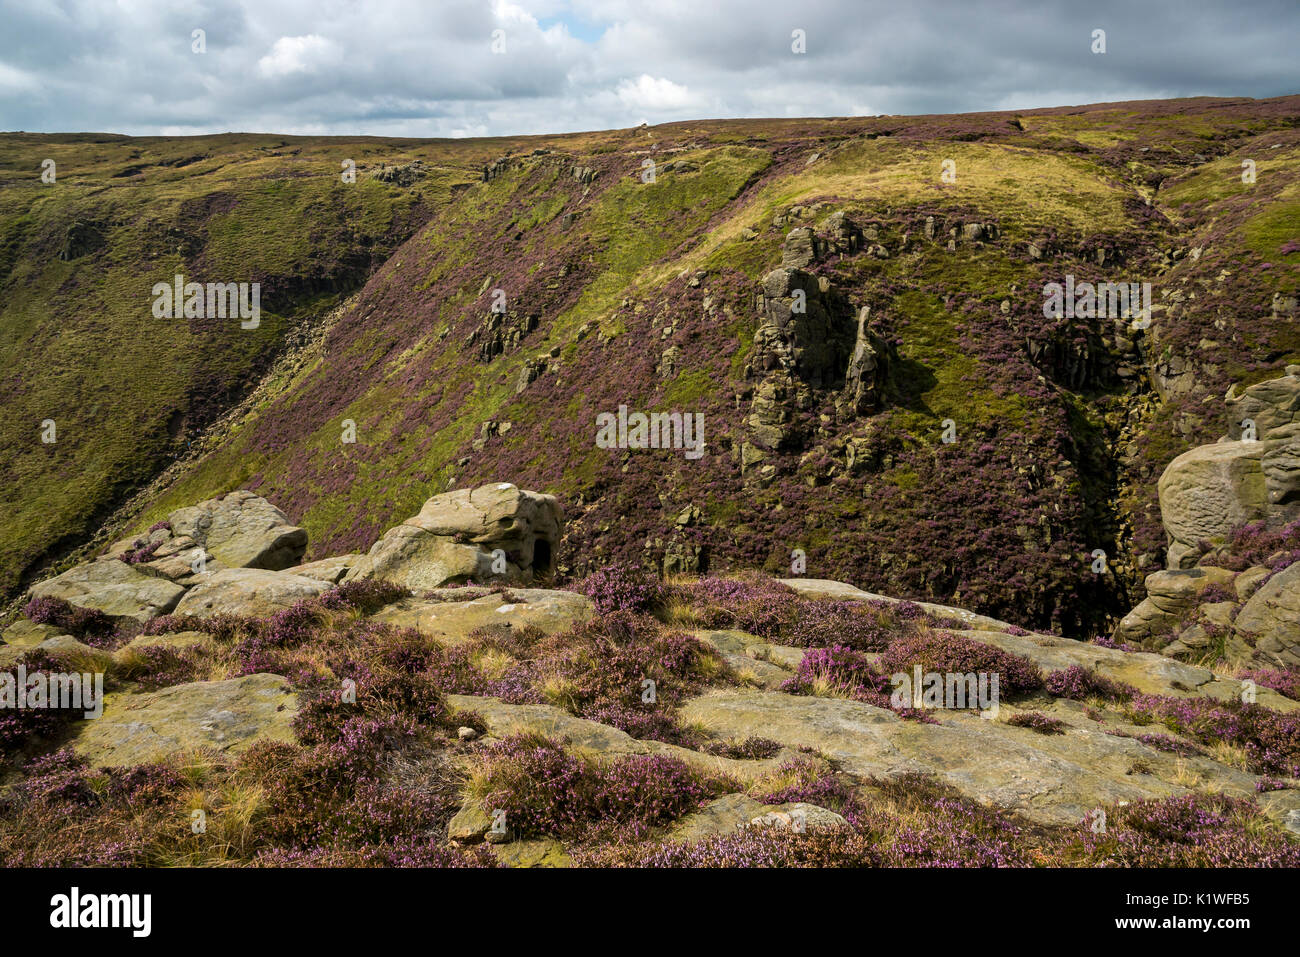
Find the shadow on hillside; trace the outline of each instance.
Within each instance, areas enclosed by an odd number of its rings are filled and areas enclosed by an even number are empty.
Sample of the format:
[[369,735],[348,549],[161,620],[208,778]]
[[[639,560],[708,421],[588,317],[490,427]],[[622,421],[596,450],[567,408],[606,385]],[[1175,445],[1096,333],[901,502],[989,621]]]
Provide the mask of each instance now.
[[890,363],[889,388],[891,404],[904,408],[909,411],[927,414],[934,414],[932,410],[923,399],[924,395],[938,385],[938,380],[932,371],[924,364],[914,359],[895,357]]

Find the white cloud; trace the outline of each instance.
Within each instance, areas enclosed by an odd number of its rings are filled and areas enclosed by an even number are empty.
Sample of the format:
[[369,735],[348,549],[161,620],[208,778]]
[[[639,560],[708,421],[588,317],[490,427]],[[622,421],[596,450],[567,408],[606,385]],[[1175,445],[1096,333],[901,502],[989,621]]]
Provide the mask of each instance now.
[[316,73],[338,60],[339,49],[334,42],[316,34],[310,34],[305,36],[279,38],[268,55],[262,57],[258,62],[259,73],[267,77],[280,77],[296,73]]
[[618,98],[626,108],[657,111],[682,109],[692,103],[692,97],[687,87],[675,83],[665,78],[656,78],[644,73],[634,81],[628,79],[620,83],[617,92]]

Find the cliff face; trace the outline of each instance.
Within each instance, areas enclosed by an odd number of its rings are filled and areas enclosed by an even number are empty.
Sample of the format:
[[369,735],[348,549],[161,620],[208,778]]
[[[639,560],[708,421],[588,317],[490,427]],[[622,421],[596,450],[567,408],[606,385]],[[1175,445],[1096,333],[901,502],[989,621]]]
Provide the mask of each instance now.
[[[224,137],[196,140],[7,136],[0,206],[3,352],[9,413],[0,424],[7,520],[0,531],[0,583],[11,589],[112,518],[113,531],[138,532],[180,507],[242,487],[275,502],[311,533],[307,560],[363,550],[434,493],[504,480],[556,496],[569,520],[554,557],[557,575],[574,576],[619,559],[674,574],[756,567],[784,574],[801,558],[808,574],[907,598],[940,599],[1017,623],[1077,636],[1098,632],[1143,597],[1142,579],[1166,561],[1156,483],[1175,456],[1224,435],[1234,397],[1300,358],[1294,315],[1300,238],[1300,96],[1266,101],[1197,99],[968,116],[705,122],[522,140],[443,142]],[[258,330],[231,320],[154,320],[148,290],[179,272],[203,282],[262,281],[265,310]],[[703,424],[704,455],[681,448],[600,447],[597,416],[677,412]],[[1152,283],[1148,316],[1094,307],[1045,316],[1045,286]],[[61,158],[59,184],[43,187],[36,172],[45,153]],[[58,423],[57,443],[40,442],[44,419]],[[356,161],[356,183],[340,180],[342,160]],[[171,463],[166,479],[120,508]]]

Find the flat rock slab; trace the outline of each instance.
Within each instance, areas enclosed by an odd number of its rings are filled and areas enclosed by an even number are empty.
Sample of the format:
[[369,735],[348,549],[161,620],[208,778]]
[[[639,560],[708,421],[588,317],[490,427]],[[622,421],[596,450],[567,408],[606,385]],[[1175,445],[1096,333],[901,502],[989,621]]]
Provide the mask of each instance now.
[[[1101,804],[1186,793],[1186,789],[1154,775],[1129,775],[1133,760],[1139,757],[1174,778],[1177,764],[1170,756],[1131,739],[1111,736],[1100,730],[1050,737],[958,712],[939,716],[939,724],[925,724],[903,720],[891,712],[852,700],[796,696],[760,691],[718,690],[686,702],[680,711],[683,721],[696,722],[715,734],[737,737],[758,733],[789,748],[812,747],[836,761],[843,770],[858,777],[891,776],[906,772],[933,773],[973,799],[1018,812],[1031,820],[1048,824],[1074,824]],[[1254,778],[1208,762],[1231,790],[1244,795],[1253,789]]]
[[5,644],[23,647],[32,647],[40,644],[44,641],[62,634],[59,628],[52,625],[36,623],[24,618],[19,618],[4,630],[2,637]]
[[561,843],[554,839],[542,839],[515,841],[494,846],[494,854],[498,862],[505,866],[515,868],[565,868],[573,866],[572,861]]
[[443,589],[428,598],[408,598],[390,605],[375,613],[374,619],[402,628],[410,628],[449,644],[465,641],[473,630],[486,627],[536,628],[548,634],[564,631],[594,616],[594,606],[590,599],[573,592],[554,590],[511,588],[508,597],[492,592],[470,600],[439,600],[443,595],[454,596],[459,589]]
[[203,646],[213,642],[209,633],[198,631],[184,631],[153,635],[139,635],[117,650],[114,656],[118,658],[123,652],[137,651],[143,648],[165,648],[173,650],[181,650]]
[[364,557],[360,554],[349,554],[323,559],[291,567],[284,570],[287,574],[292,574],[324,581],[330,584],[334,584],[342,580],[346,573]]
[[[905,600],[868,592],[846,583],[830,580],[799,578],[788,578],[778,580],[804,598],[846,601],[874,601],[894,604],[901,603]],[[937,617],[960,620],[970,626],[993,630],[1003,630],[1014,627],[1009,623],[958,608],[921,601],[910,602],[919,606],[927,613]]]
[[286,679],[277,675],[261,673],[223,681],[182,684],[151,693],[108,696],[103,716],[83,723],[72,747],[94,766],[123,766],[154,761],[171,754],[206,748],[229,753],[240,753],[259,741],[294,742],[291,722],[297,711],[297,700]]
[[138,572],[131,566],[117,559],[107,558],[80,565],[32,587],[31,594],[36,597],[51,597],[61,599],[79,607],[96,609],[118,622],[132,621],[144,623],[175,608],[186,591],[183,587],[167,580]]
[[[744,632],[733,630],[718,631],[696,631],[695,637],[714,648],[724,660],[738,675],[751,677],[755,683],[772,690],[778,689],[783,682],[792,676],[792,670],[802,658],[803,649],[784,649],[780,646],[770,645]],[[788,655],[782,653],[787,650],[795,652],[792,665]]]
[[603,759],[629,755],[659,755],[678,758],[694,768],[710,773],[727,774],[742,782],[750,782],[774,770],[789,755],[781,754],[769,759],[749,761],[713,756],[657,741],[636,739],[617,728],[574,716],[560,709],[547,705],[510,705],[495,698],[449,694],[447,704],[455,711],[468,710],[476,712],[485,720],[492,735],[498,738],[517,733],[534,732],[565,742],[571,748]]
[[[1220,700],[1240,699],[1243,687],[1239,680],[1219,676],[1208,669],[1180,662],[1162,655],[1142,652],[1128,652],[1074,640],[1043,635],[1018,636],[1000,632],[968,631],[962,633],[970,638],[1028,658],[1037,664],[1044,673],[1060,671],[1076,665],[1092,670],[1104,677],[1130,685],[1142,693],[1181,697],[1207,696]],[[1261,704],[1279,711],[1300,710],[1300,704],[1266,688],[1256,688],[1256,700]]]
[[89,646],[68,635],[55,635],[35,645],[8,645],[0,646],[0,669],[15,665],[27,654],[36,651],[47,653],[63,664],[69,670],[99,672],[104,672],[112,660],[108,652]]
[[316,596],[329,589],[330,585],[317,579],[260,569],[232,568],[200,576],[199,582],[192,587],[176,607],[175,614],[205,618],[220,614],[256,617],[265,617],[292,606],[298,601]]

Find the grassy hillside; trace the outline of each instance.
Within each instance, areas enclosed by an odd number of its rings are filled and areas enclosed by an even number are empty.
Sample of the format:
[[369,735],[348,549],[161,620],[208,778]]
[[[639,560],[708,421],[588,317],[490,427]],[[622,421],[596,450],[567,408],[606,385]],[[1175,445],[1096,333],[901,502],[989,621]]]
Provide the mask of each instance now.
[[[208,440],[204,456],[131,520],[143,528],[176,507],[240,487],[270,497],[311,531],[310,557],[360,549],[444,489],[500,479],[560,495],[570,518],[561,564],[572,574],[616,558],[658,568],[788,567],[793,549],[807,552],[807,573],[905,596],[943,598],[1001,617],[1082,635],[1131,602],[1143,572],[1158,568],[1161,546],[1154,482],[1172,455],[1222,432],[1218,402],[1230,381],[1263,376],[1300,357],[1295,321],[1271,317],[1273,293],[1296,294],[1300,96],[1268,101],[1198,99],[961,116],[695,122],[573,136],[429,143],[229,136],[178,140],[4,136],[0,332],[9,398],[0,433],[6,516],[0,536],[0,584],[12,588],[26,570],[78,537],[256,382],[295,324],[312,323],[354,287],[362,288],[296,370]],[[755,377],[748,376],[760,279],[778,265],[791,227],[819,227],[837,210],[870,227],[886,254],[832,255],[811,268],[857,307],[871,306],[871,330],[892,345],[884,406],[870,415],[837,414],[834,390],[814,390],[799,415],[807,427],[797,445],[743,464]],[[258,278],[278,292],[258,332],[151,319],[148,288],[177,269],[227,280]],[[1142,282],[1186,294],[1161,310],[1128,359],[1112,320],[1044,320],[1042,286],[1065,278]],[[594,416],[619,408],[703,413],[710,452],[697,461],[667,450],[597,449]],[[68,263],[56,251],[75,221],[103,223],[104,246]],[[428,172],[409,188],[370,179],[366,168],[421,158]],[[947,247],[949,227],[995,224],[995,238]],[[42,155],[61,159],[59,185],[42,188],[37,173]],[[1176,355],[1190,371],[1173,389],[1158,367]],[[341,156],[363,167],[355,186],[338,183]],[[39,444],[42,419],[60,421],[57,446]],[[1110,574],[1093,575],[1089,555],[1097,547],[1110,556]],[[1240,183],[1244,158],[1256,160],[1257,183]],[[959,440],[941,443],[943,420],[953,419]],[[505,291],[505,317],[491,314],[495,289]],[[356,444],[341,442],[346,419],[356,422]],[[654,183],[642,182],[643,160],[656,162]],[[509,153],[486,182],[479,168]]]

